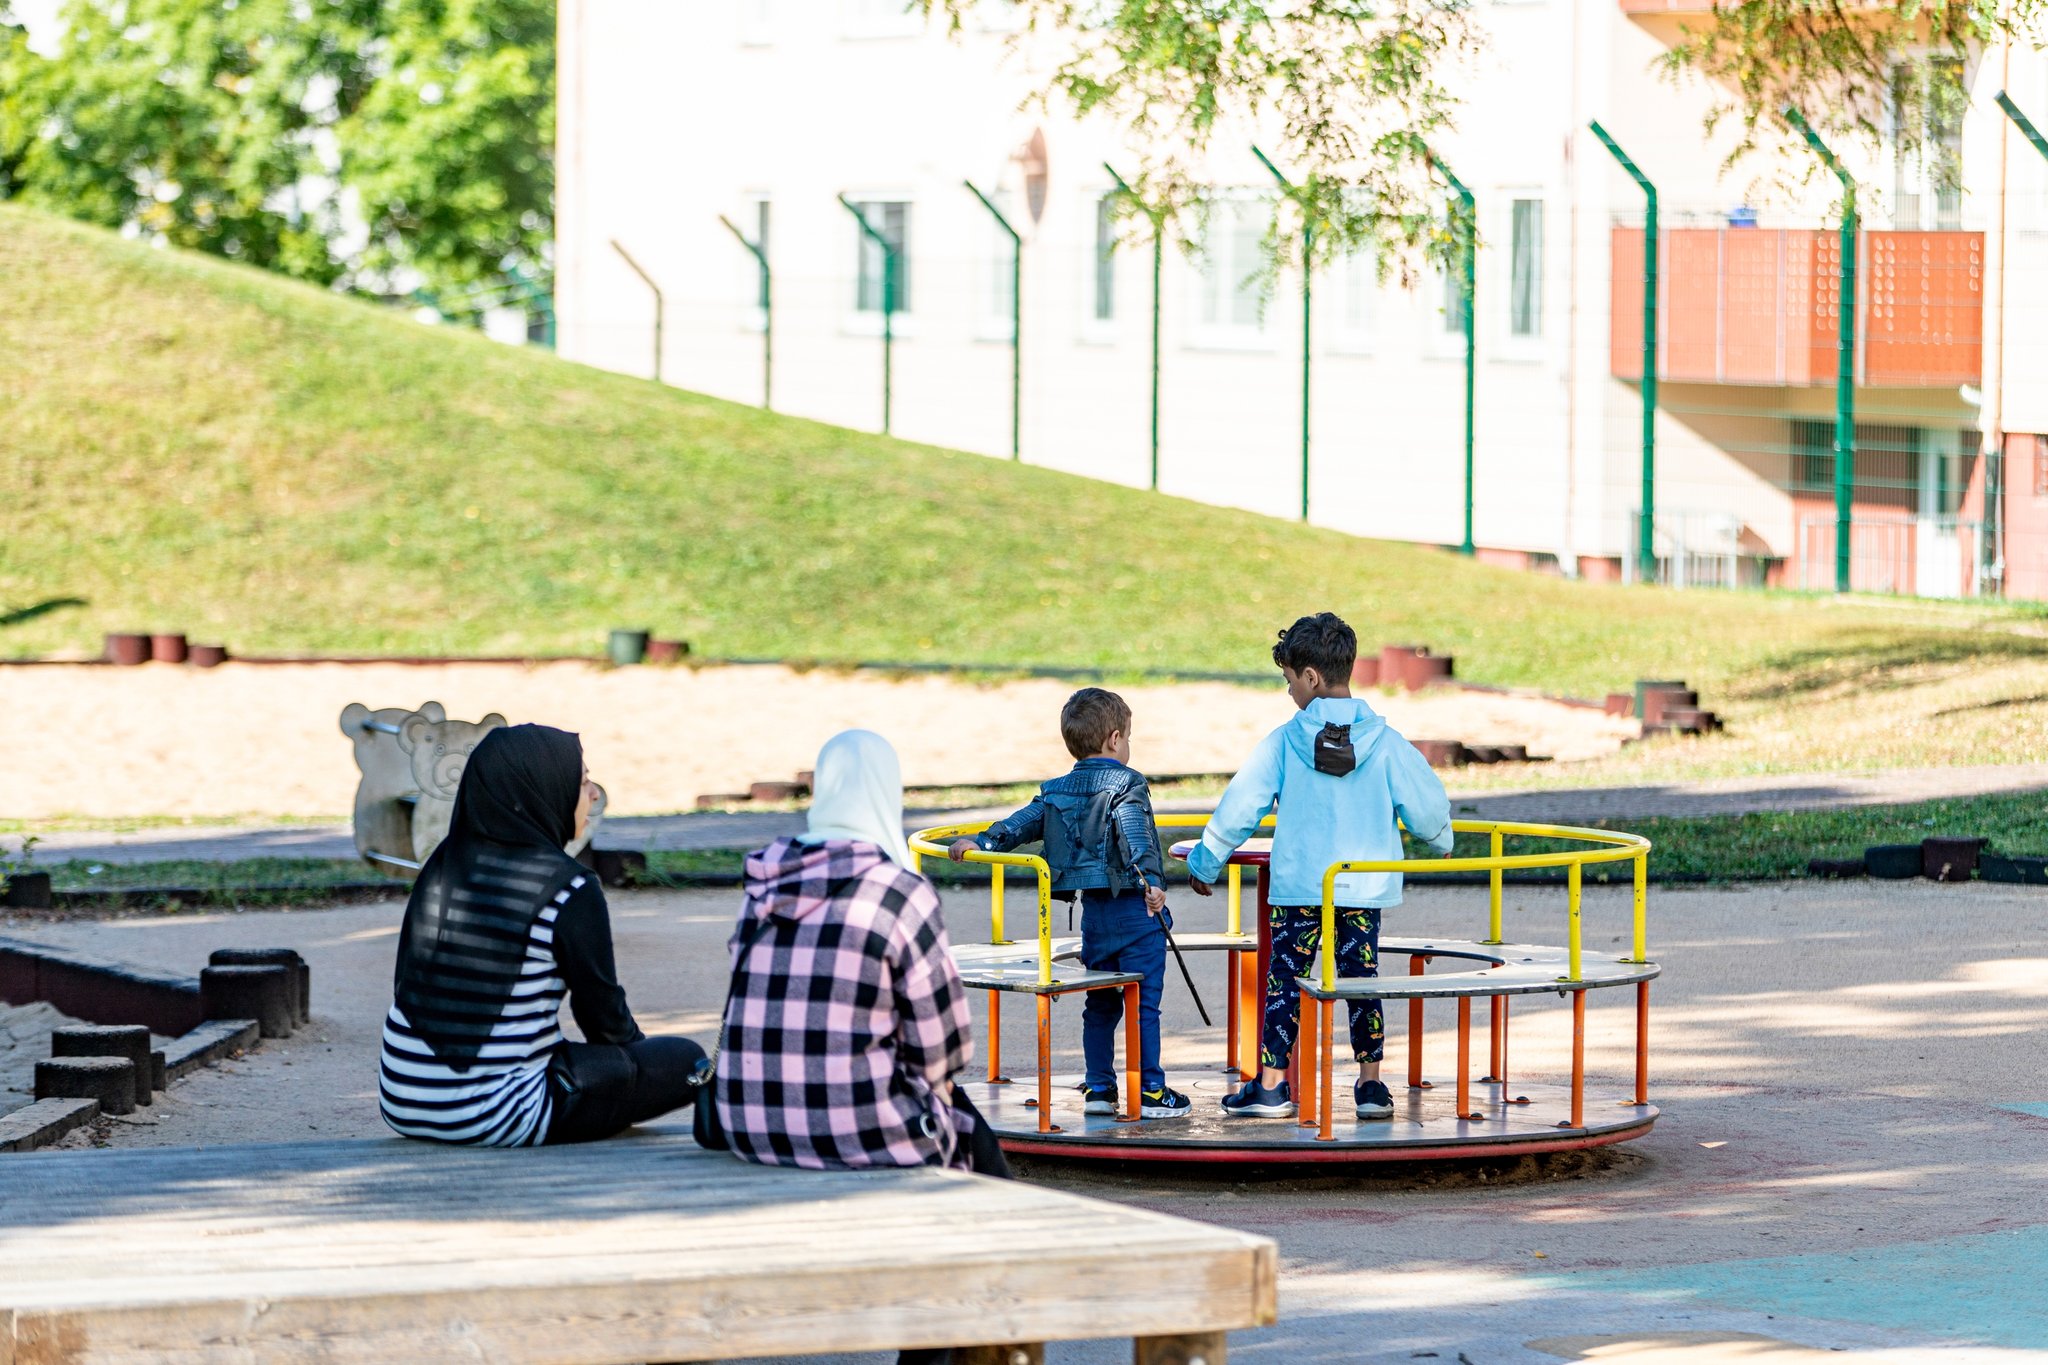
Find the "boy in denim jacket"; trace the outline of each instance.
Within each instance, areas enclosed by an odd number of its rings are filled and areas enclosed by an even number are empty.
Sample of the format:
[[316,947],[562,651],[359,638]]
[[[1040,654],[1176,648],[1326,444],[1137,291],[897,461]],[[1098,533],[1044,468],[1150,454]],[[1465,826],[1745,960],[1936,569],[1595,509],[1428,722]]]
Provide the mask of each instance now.
[[[969,851],[1009,852],[1026,843],[1042,840],[1055,896],[1081,899],[1082,962],[1089,970],[1140,974],[1141,1116],[1148,1119],[1185,1117],[1192,1109],[1188,1098],[1167,1087],[1159,1059],[1159,1017],[1167,949],[1163,870],[1156,825],[1145,778],[1129,766],[1132,711],[1119,695],[1093,686],[1074,693],[1061,710],[1061,737],[1077,761],[1070,773],[1046,782],[1029,804],[976,837],[955,841],[948,853],[957,862]],[[1116,1035],[1123,1013],[1122,991],[1089,991],[1084,1007],[1085,1113],[1110,1115],[1119,1109],[1114,1066]]]
[[[1328,612],[1301,618],[1280,634],[1272,652],[1300,714],[1265,738],[1230,784],[1187,863],[1197,894],[1208,895],[1233,851],[1255,832],[1268,811],[1279,811],[1268,872],[1272,948],[1264,1008],[1260,1073],[1221,1103],[1231,1117],[1285,1117],[1297,1111],[1284,1078],[1299,1025],[1299,980],[1314,971],[1320,946],[1324,873],[1338,861],[1392,861],[1404,857],[1400,826],[1447,857],[1454,843],[1449,802],[1443,785],[1416,748],[1348,690],[1356,649],[1356,634],[1340,618]],[[1340,977],[1376,977],[1381,913],[1403,899],[1400,873],[1350,873],[1335,879],[1336,966]],[[1349,1001],[1350,1039],[1360,1070],[1353,1094],[1359,1119],[1390,1119],[1394,1110],[1390,1093],[1379,1077],[1384,1038],[1383,1011],[1379,1000]]]

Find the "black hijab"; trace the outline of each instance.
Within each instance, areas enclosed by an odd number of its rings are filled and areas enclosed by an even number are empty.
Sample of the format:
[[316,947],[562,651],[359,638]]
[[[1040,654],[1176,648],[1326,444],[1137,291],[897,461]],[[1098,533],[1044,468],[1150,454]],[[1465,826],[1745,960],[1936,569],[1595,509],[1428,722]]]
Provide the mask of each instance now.
[[563,850],[572,837],[582,778],[582,750],[576,735],[530,723],[489,731],[470,755],[460,780],[448,836],[428,859],[410,895],[401,932],[394,988],[400,1010],[441,1061],[466,1071],[502,1015],[519,978],[534,920],[583,868]]

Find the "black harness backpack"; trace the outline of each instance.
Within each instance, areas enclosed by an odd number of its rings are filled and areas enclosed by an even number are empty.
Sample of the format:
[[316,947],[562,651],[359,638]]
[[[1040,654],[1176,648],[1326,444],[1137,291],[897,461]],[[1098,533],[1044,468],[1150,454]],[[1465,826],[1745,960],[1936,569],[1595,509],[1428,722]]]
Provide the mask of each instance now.
[[1347,776],[1357,768],[1357,762],[1350,736],[1350,726],[1326,723],[1315,737],[1313,752],[1313,765],[1317,772],[1340,777]]

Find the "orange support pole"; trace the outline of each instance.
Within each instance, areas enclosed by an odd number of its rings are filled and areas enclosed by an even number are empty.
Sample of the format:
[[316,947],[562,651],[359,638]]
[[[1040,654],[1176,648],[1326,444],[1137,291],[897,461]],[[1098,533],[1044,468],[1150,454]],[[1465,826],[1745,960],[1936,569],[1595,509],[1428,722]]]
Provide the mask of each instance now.
[[1469,1080],[1471,1042],[1471,1001],[1469,996],[1459,996],[1457,1000],[1457,1053],[1456,1114],[1461,1121],[1471,1115]]
[[1317,1081],[1321,1065],[1318,1052],[1319,1024],[1316,1015],[1317,1002],[1304,992],[1300,997],[1300,1023],[1296,1053],[1297,1060],[1298,1088],[1294,1096],[1298,1108],[1297,1121],[1300,1126],[1310,1127],[1316,1124]]
[[1576,1129],[1584,1127],[1583,1112],[1585,1069],[1585,990],[1573,991],[1572,1017],[1573,1021],[1571,1094],[1571,1112],[1570,1127]]
[[1240,995],[1240,954],[1232,951],[1224,954],[1227,960],[1226,979],[1226,1060],[1224,1070],[1235,1073],[1239,1065]]
[[1038,1130],[1041,1134],[1057,1131],[1052,1122],[1050,1101],[1052,1085],[1051,1068],[1051,1017],[1052,997],[1048,994],[1037,994],[1038,1034]]
[[1001,992],[991,989],[988,993],[988,1050],[987,1079],[990,1084],[1004,1084],[1008,1079],[1001,1074]]
[[1240,1007],[1240,1035],[1237,1065],[1240,1078],[1249,1079],[1258,1073],[1262,1043],[1263,1023],[1259,994],[1261,982],[1256,970],[1256,954],[1250,963],[1244,962],[1245,954],[1233,953],[1231,957],[1239,962]]
[[1639,1106],[1647,1105],[1649,1007],[1649,981],[1638,983],[1637,992],[1636,1025],[1636,1062],[1634,1103]]
[[[1411,1089],[1431,1088],[1423,1079],[1423,1029],[1424,1015],[1423,1002],[1419,997],[1409,1000],[1408,1085]],[[1426,959],[1420,955],[1410,955],[1410,976],[1424,974]]]
[[1505,1082],[1505,1018],[1506,996],[1493,996],[1489,998],[1490,1012],[1490,1035],[1489,1070],[1487,1075],[1481,1078],[1483,1082]]
[[1125,1018],[1125,1050],[1126,1118],[1135,1122],[1140,1118],[1141,1102],[1141,1061],[1142,1035],[1139,1017],[1139,983],[1128,983],[1122,987]]
[[1499,1053],[1495,1069],[1496,1078],[1502,1087],[1502,1099],[1507,1102],[1509,1029],[1510,1021],[1510,998],[1497,996],[1500,1020]]
[[1328,1141],[1333,1139],[1334,1070],[1333,1023],[1335,1000],[1323,1000],[1319,1002],[1320,1069],[1318,1140]]

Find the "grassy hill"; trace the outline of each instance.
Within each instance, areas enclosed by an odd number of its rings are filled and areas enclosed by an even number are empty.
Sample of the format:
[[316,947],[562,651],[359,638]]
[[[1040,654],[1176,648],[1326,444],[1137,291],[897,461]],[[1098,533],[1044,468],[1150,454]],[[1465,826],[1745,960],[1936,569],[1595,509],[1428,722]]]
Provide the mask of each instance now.
[[[148,249],[85,227],[0,205],[0,623],[0,656],[95,648],[105,629],[182,628],[246,652],[591,652],[613,625],[648,624],[711,655],[1073,664],[1139,669],[1265,670],[1273,630],[1300,612],[1329,606],[1351,618],[1367,645],[1417,639],[1457,653],[1462,677],[1585,695],[1647,676],[1687,676],[1735,714],[1790,719],[1800,706],[1850,705],[1869,691],[2048,665],[2048,647],[2035,609],[1608,588],[1490,569],[1429,548],[1383,543],[782,417],[442,331],[211,258]],[[1994,694],[1992,739],[2034,714],[2018,683]]]

